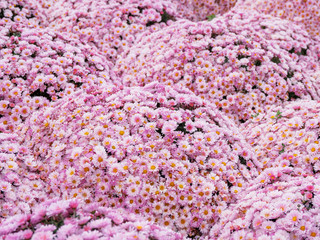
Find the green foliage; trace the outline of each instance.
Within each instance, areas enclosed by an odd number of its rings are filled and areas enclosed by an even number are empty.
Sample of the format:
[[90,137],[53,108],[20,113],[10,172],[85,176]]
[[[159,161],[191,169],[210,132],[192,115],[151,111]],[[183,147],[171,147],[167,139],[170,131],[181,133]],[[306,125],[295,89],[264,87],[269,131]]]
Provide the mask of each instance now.
[[282,154],[284,152],[285,148],[285,144],[282,143],[282,148],[279,152],[279,154]]
[[282,114],[279,109],[276,114],[276,118],[277,120],[283,117],[282,116],[281,114]]
[[64,225],[64,217],[60,214],[57,216],[55,216],[46,218],[40,222],[45,225],[52,225],[56,226],[56,229],[52,232],[55,234],[59,229],[61,227]]
[[273,62],[277,64],[281,63],[280,58],[278,56],[274,56],[271,60]]
[[213,20],[216,16],[217,15],[213,14],[208,16],[207,17],[208,22],[209,21]]
[[250,116],[254,118],[258,116],[260,114],[258,113],[255,114]]

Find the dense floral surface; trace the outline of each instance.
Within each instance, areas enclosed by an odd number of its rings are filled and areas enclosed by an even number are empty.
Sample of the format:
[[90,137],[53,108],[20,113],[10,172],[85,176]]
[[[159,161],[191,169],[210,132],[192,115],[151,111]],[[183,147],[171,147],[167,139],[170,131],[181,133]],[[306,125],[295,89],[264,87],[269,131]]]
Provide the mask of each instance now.
[[[32,214],[19,214],[3,222],[0,228],[0,235],[7,234],[6,239],[16,240],[30,239],[34,240],[43,239],[71,240],[80,239],[86,240],[95,239],[107,240],[111,239],[115,240],[126,239],[139,239],[143,240],[150,239],[159,239],[176,240],[183,239],[182,235],[166,228],[158,226],[149,222],[137,215],[124,209],[120,209],[115,210],[110,208],[100,207],[96,204],[84,205],[78,200],[62,200],[52,199],[39,205]],[[30,229],[36,229],[34,232]]]
[[312,37],[318,38],[320,37],[319,33],[320,9],[320,2],[315,0],[258,0],[254,1],[246,0],[240,0],[238,6],[243,9],[251,10],[253,9],[257,10],[262,13],[266,13],[271,15],[277,17],[288,19],[296,23],[305,27]]
[[238,0],[221,0],[217,1],[213,0],[172,0],[173,3],[177,4],[177,10],[180,17],[188,19],[194,21],[200,21],[214,18],[217,15],[221,15],[227,12],[234,7],[237,1]]
[[[200,227],[202,233],[208,232],[208,222],[218,219],[217,213],[236,200],[238,195],[252,177],[256,175],[253,154],[249,146],[240,135],[234,124],[214,107],[188,90],[181,90],[155,83],[143,87],[133,87],[113,92],[110,96],[87,94],[80,91],[71,96],[68,102],[58,102],[54,107],[48,107],[43,111],[35,111],[18,134],[24,136],[20,144],[36,155],[32,162],[24,162],[28,171],[38,172],[40,179],[47,179],[43,186],[48,197],[79,198],[89,203],[97,202],[110,207],[123,207],[151,218],[150,219],[178,230],[184,230],[191,235],[191,230]],[[29,203],[35,203],[36,198]]]
[[320,201],[319,163],[320,151],[319,134],[320,120],[320,43],[318,35],[319,3],[311,0],[282,1],[212,0],[45,0],[0,0],[0,239],[146,239],[150,240],[199,239],[250,239],[254,240],[320,239],[319,211]]
[[241,201],[223,212],[220,222],[212,228],[209,235],[211,239],[259,239],[263,240],[306,239],[319,239],[320,234],[319,227],[319,222],[315,219],[319,219],[320,193],[320,183],[318,178],[313,176],[303,177],[291,177],[293,169],[289,167],[282,168],[268,168],[256,179],[252,182],[252,186],[248,187],[243,195]]
[[264,169],[272,167],[293,167],[296,176],[303,175],[313,175],[318,173],[320,169],[319,161],[320,153],[320,148],[319,141],[320,135],[319,126],[320,106],[319,101],[304,101],[300,100],[288,104],[282,107],[272,107],[266,114],[257,116],[252,120],[244,124],[240,127],[248,143],[253,147],[260,162],[264,165]]
[[87,1],[73,1],[59,0],[50,5],[38,6],[43,15],[49,16],[42,23],[54,30],[64,34],[69,34],[74,38],[83,43],[92,45],[98,48],[102,54],[115,63],[119,54],[133,45],[137,36],[141,33],[155,32],[165,27],[175,20],[177,16],[177,6],[170,1],[146,0],[133,0],[101,1],[92,1],[89,5]]
[[0,121],[0,127],[1,131],[11,131],[28,117],[32,111],[47,106],[58,99],[70,95],[76,88],[89,89],[101,86],[109,82],[112,75],[109,71],[113,64],[106,59],[93,47],[68,38],[49,29],[41,29],[37,27],[29,27],[14,23],[11,24],[4,24],[0,31],[0,74],[1,78],[0,87],[0,114],[3,116]]
[[249,13],[239,11],[235,12],[232,11],[222,17],[218,17],[209,22],[191,22],[187,20],[181,20],[174,23],[162,31],[142,36],[139,42],[123,54],[124,58],[119,58],[115,68],[116,73],[121,76],[123,84],[130,86],[143,85],[152,81],[162,82],[169,85],[179,85],[186,86],[199,96],[209,100],[214,103],[233,120],[243,122],[249,119],[253,115],[263,112],[271,105],[280,105],[284,102],[299,98],[319,99],[319,95],[313,85],[315,81],[312,74],[317,67],[318,56],[314,50],[316,46],[309,38],[307,32],[290,22],[258,13],[253,11]]

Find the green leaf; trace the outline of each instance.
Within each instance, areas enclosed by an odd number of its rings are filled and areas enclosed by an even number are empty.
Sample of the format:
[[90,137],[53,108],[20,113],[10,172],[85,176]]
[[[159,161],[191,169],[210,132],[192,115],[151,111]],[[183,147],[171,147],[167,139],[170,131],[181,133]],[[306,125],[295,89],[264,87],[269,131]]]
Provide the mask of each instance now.
[[256,115],[251,115],[251,117],[255,118],[256,117],[260,114],[258,113],[254,114]]
[[282,148],[279,152],[279,154],[282,154],[283,153],[285,149],[283,148],[285,148],[285,144],[282,143]]
[[279,111],[281,110],[278,110],[276,115],[276,119],[279,119],[283,116],[280,114],[283,114]]
[[208,22],[209,21],[213,20],[216,16],[217,15],[213,14],[208,16],[207,17]]

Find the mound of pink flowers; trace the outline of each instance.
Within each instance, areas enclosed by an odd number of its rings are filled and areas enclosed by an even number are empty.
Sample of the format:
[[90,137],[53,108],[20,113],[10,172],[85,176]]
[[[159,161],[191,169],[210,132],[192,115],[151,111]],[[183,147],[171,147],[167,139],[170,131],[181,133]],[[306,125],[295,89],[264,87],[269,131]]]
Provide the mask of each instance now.
[[263,169],[267,169],[271,167],[293,167],[296,176],[302,175],[303,176],[308,175],[310,176],[318,173],[320,169],[319,161],[320,153],[319,137],[320,135],[319,126],[320,106],[319,101],[303,101],[299,100],[288,104],[282,107],[273,107],[265,114],[259,115],[244,124],[240,127],[247,141],[254,149],[259,160],[263,165]]
[[[16,133],[6,132],[8,133],[0,132],[0,165],[1,169],[0,176],[0,189],[1,193],[0,204],[0,216],[3,217],[11,216],[18,213],[30,213],[30,207],[34,206],[42,202],[47,198],[51,188],[47,186],[46,175],[39,174],[46,169],[42,158],[37,156],[41,154],[37,149],[36,153],[34,148],[30,152],[30,147],[34,144],[27,140],[25,132],[29,130],[30,131],[35,128],[22,123],[14,129]],[[109,87],[104,86],[105,96],[114,92],[117,88],[110,83]],[[36,142],[41,141],[42,134],[38,132],[34,132],[32,136],[34,140],[38,138]],[[75,94],[79,94],[84,93],[81,89]],[[26,141],[25,147],[21,143],[21,141]],[[52,173],[52,176],[59,176]],[[39,111],[44,111],[40,107]],[[27,123],[31,120],[27,118]],[[33,115],[34,111],[30,114]],[[72,96],[76,98],[76,95]]]
[[194,21],[200,21],[214,18],[217,15],[221,15],[227,12],[234,7],[237,1],[238,0],[223,0],[219,1],[211,0],[172,0],[172,2],[177,4],[177,10],[179,14],[179,17],[188,19]]
[[49,29],[32,28],[15,23],[11,25],[7,24],[0,31],[0,74],[1,78],[0,87],[0,114],[3,116],[0,121],[0,129],[3,131],[11,131],[22,122],[34,110],[47,106],[52,102],[58,99],[69,95],[78,88],[89,90],[96,87],[102,86],[108,82],[113,75],[109,73],[112,64],[106,59],[93,47],[79,42],[57,33]]
[[313,0],[259,0],[255,1],[245,0],[240,0],[238,6],[243,9],[247,9],[249,11],[253,9],[257,10],[262,13],[269,14],[273,16],[291,20],[296,23],[305,27],[305,29],[309,32],[311,36],[319,39],[320,35],[319,33],[320,9],[320,2]]
[[250,119],[252,115],[266,111],[272,105],[282,105],[284,102],[299,98],[312,99],[319,99],[319,95],[314,86],[314,77],[311,76],[318,67],[318,56],[314,51],[315,45],[309,39],[307,32],[290,22],[255,12],[232,11],[211,21],[193,23],[187,20],[178,20],[165,29],[143,37],[119,59],[114,69],[121,78],[124,85],[130,86],[143,85],[151,81],[160,82],[169,85],[181,85],[187,87],[199,96],[209,100],[215,104],[233,120],[240,123]]
[[12,24],[23,24],[29,26],[38,26],[42,23],[37,18],[38,14],[37,7],[28,0],[1,0],[0,3],[0,24],[1,28],[10,26]]
[[44,22],[49,27],[60,33],[66,33],[70,34],[79,41],[97,47],[105,57],[114,62],[117,60],[117,56],[122,52],[130,48],[134,43],[137,36],[149,32],[155,32],[171,24],[178,16],[177,9],[177,5],[167,0],[131,0],[125,1],[121,0],[111,1],[70,1],[60,0],[48,5],[38,5],[39,12],[42,12],[41,16],[48,16]]
[[320,215],[319,209],[320,203],[320,183],[318,178],[313,176],[303,177],[302,176],[296,177],[291,176],[292,169],[278,167],[266,169],[257,179],[255,179],[251,184],[243,195],[241,201],[231,206],[221,214],[221,220],[210,230],[209,239],[252,239],[267,240],[304,239],[319,239],[320,235],[319,227],[319,222],[314,219],[319,219]]
[[52,199],[41,204],[36,207],[31,214],[19,214],[1,223],[0,230],[0,235],[9,240],[20,240],[29,239],[36,240],[40,239],[75,240],[81,239],[86,240],[98,239],[111,240],[117,240],[124,239],[131,240],[138,239],[145,240],[149,239],[160,240],[164,239],[171,240],[183,240],[182,235],[164,227],[161,227],[151,223],[139,216],[123,209],[113,209],[104,207],[100,207],[96,204],[84,205],[78,200],[64,200]]
[[43,188],[49,198],[58,197],[65,199],[78,198],[88,203],[97,202],[109,207],[124,207],[132,212],[139,213],[158,223],[193,236],[192,229],[201,228],[199,233],[204,234],[208,231],[210,222],[214,222],[219,216],[219,212],[237,199],[237,195],[244,189],[252,177],[257,175],[255,160],[249,145],[243,140],[234,124],[206,101],[194,95],[190,90],[174,88],[155,83],[142,87],[135,87],[116,90],[108,95],[103,92],[99,94],[87,94],[81,91],[74,93],[67,101],[60,101],[44,110],[34,112],[26,122],[24,127],[18,133],[21,137],[20,145],[25,147],[35,156],[30,163],[20,159],[29,171],[39,174],[40,179],[46,179]]
[[34,157],[33,154],[30,154],[27,148],[19,145],[19,135],[10,133],[0,133],[0,192],[0,227],[2,218],[6,218],[13,215],[23,213],[30,213],[30,207],[40,203],[48,197],[43,190],[44,184],[38,173],[28,171],[28,167],[32,167],[36,162],[33,161]]
[[319,4],[311,0],[284,1],[210,0],[38,0],[0,0],[0,240],[47,239],[173,240],[186,239],[209,240],[259,240],[320,239],[319,211],[320,201],[319,173],[320,169],[320,42],[317,30]]

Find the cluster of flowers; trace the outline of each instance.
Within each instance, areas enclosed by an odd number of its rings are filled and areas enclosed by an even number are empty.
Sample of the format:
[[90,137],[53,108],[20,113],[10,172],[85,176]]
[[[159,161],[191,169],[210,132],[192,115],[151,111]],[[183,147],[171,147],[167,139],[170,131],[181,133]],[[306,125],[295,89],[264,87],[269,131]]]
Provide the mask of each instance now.
[[38,174],[33,171],[28,171],[28,167],[32,167],[34,163],[37,164],[34,160],[34,156],[30,153],[27,147],[20,146],[19,143],[20,135],[10,133],[0,133],[0,218],[6,218],[13,215],[23,213],[29,213],[31,207],[43,202],[48,197],[43,190],[45,184]]
[[246,0],[240,0],[238,4],[240,8],[249,10],[255,9],[262,13],[269,14],[273,16],[282,18],[287,19],[301,25],[305,27],[312,37],[319,39],[320,35],[319,31],[320,13],[320,2],[316,0],[258,0],[254,1]]
[[1,131],[11,131],[23,122],[30,113],[39,108],[46,106],[60,98],[70,95],[74,90],[80,87],[89,91],[98,86],[102,86],[108,82],[112,76],[110,69],[113,65],[100,54],[98,50],[93,47],[68,38],[49,29],[42,29],[15,22],[9,24],[4,24],[0,31],[0,75],[1,79],[0,86],[0,127]]
[[318,56],[314,51],[316,47],[309,38],[307,32],[293,23],[256,12],[232,11],[209,22],[205,21],[196,23],[185,20],[176,21],[165,29],[143,37],[117,61],[114,71],[121,78],[124,85],[130,86],[143,85],[152,81],[161,82],[168,85],[177,85],[186,86],[199,96],[209,100],[217,105],[223,112],[237,123],[241,123],[251,118],[251,115],[264,112],[272,105],[280,105],[284,102],[299,98],[312,99],[319,99],[319,94],[314,86],[316,78],[312,75],[317,67]]
[[37,12],[36,7],[29,3],[29,0],[9,0],[11,1],[4,0],[0,0],[0,27],[10,26],[13,24],[22,24],[35,27],[35,26],[39,26],[40,23],[36,16],[37,16]]
[[267,168],[257,179],[250,183],[250,185],[242,195],[242,200],[236,204],[231,206],[221,214],[221,218],[219,223],[213,226],[209,235],[211,239],[229,239],[238,240],[242,239],[251,240],[255,239],[262,240],[312,239],[319,239],[320,235],[320,227],[319,222],[320,214],[319,210],[320,204],[320,183],[319,178],[314,176],[302,177],[292,177],[292,171],[293,169],[289,167],[283,168]]
[[[255,164],[257,163],[249,146],[240,135],[233,122],[221,114],[215,106],[196,96],[189,89],[180,89],[156,83],[152,83],[143,87],[138,87],[110,90],[110,94],[106,96],[106,89],[97,96],[78,91],[71,95],[68,101],[59,101],[41,111],[36,111],[27,119],[23,128],[17,132],[21,137],[20,146],[27,148],[34,157],[20,159],[21,165],[25,165],[27,171],[37,173],[40,179],[45,179],[42,189],[49,198],[59,197],[65,199],[78,198],[88,203],[95,202],[108,207],[122,207],[145,216],[150,220],[191,236],[207,233],[212,223],[219,219],[219,214],[231,203],[236,202],[238,195],[253,177],[258,175]],[[37,199],[31,199],[30,203],[36,204]],[[15,203],[5,198],[5,202]]]
[[183,236],[167,228],[159,226],[149,222],[137,215],[124,209],[113,209],[104,207],[100,207],[96,204],[85,205],[80,201],[76,199],[70,200],[65,200],[51,199],[41,204],[34,208],[32,213],[28,214],[19,214],[1,223],[0,230],[0,236],[4,236],[8,240],[23,240],[27,239],[36,240],[49,240],[53,239],[60,240],[92,240],[96,239],[107,240],[136,240],[134,239],[149,240],[151,239],[156,240],[182,240]]
[[[320,237],[319,213],[320,130],[320,74],[318,62],[320,58],[320,42],[316,32],[317,3],[311,0],[298,1],[245,1],[225,0],[106,0],[102,1],[82,0],[0,0],[0,237],[7,239],[188,239],[316,239]],[[300,20],[292,15],[301,10]]]
[[178,14],[181,18],[185,18],[190,20],[193,21],[200,21],[214,18],[217,15],[223,15],[235,6],[237,2],[237,0],[218,0],[220,1],[212,0],[172,0],[172,2],[177,4],[178,6],[177,8]]
[[319,140],[320,132],[319,127],[320,121],[320,101],[300,100],[287,104],[282,107],[271,107],[267,113],[259,115],[240,126],[241,131],[248,142],[253,148],[259,161],[263,164],[263,169],[267,169],[271,167],[293,167],[295,176],[304,176],[317,174],[320,170],[320,149]]
[[49,27],[59,32],[71,34],[74,38],[81,42],[96,46],[110,61],[116,61],[118,55],[125,50],[131,47],[135,41],[137,35],[157,31],[169,25],[177,16],[177,6],[170,1],[166,0],[161,1],[155,0],[129,0],[125,1],[121,0],[111,1],[75,1],[59,0],[51,4],[38,7],[39,11],[44,15],[48,16],[45,24]]

